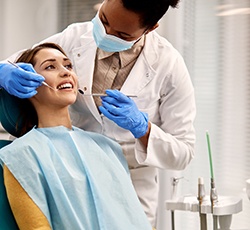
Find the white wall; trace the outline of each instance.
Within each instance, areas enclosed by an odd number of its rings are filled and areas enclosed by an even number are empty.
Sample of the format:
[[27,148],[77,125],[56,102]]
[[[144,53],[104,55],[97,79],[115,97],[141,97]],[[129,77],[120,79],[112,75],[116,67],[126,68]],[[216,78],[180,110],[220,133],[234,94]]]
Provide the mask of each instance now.
[[34,44],[39,41],[57,32],[57,24],[58,19],[57,6],[58,0],[0,0],[0,58],[1,60],[6,58],[13,53],[21,49],[30,48]]
[[[219,196],[235,196],[242,199],[244,209],[233,217],[231,229],[250,229],[250,203],[244,190],[246,179],[250,177],[249,132],[249,75],[249,53],[250,49],[249,42],[249,30],[250,4],[249,0],[209,0],[182,1],[178,11],[168,12],[161,22],[159,32],[169,40],[183,55],[195,87],[197,106],[197,115],[195,124],[197,137],[195,158],[190,164],[185,171],[180,173],[190,181],[182,180],[179,184],[178,195],[182,196],[188,194],[196,196],[198,191],[197,187],[198,177],[203,176],[207,194],[209,194],[210,184],[210,174],[205,131],[209,130],[211,141],[216,185]],[[157,230],[170,230],[169,222],[169,214],[165,209],[165,200],[171,193],[170,177],[176,172],[161,171],[161,183],[159,223]],[[199,217],[197,213],[191,212],[176,211],[176,229],[194,230],[199,229]],[[220,17],[216,14],[221,9],[227,9],[228,16]],[[212,229],[212,217],[208,214],[208,229]],[[182,11],[183,3],[185,4],[185,12]]]

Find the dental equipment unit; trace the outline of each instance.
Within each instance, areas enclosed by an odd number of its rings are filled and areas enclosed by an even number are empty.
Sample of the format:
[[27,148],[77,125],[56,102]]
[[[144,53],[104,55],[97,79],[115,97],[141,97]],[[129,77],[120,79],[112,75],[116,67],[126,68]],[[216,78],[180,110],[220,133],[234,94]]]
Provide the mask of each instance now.
[[205,193],[205,189],[204,182],[203,178],[198,178],[198,196],[197,198],[199,202],[199,207],[200,223],[200,229],[203,230],[207,230],[207,218],[206,214],[202,213],[201,210],[202,204],[204,200],[206,195]]
[[[175,210],[185,211],[198,212],[200,217],[200,230],[207,230],[207,214],[212,214],[213,218],[213,230],[222,229],[220,230],[230,229],[231,224],[232,220],[232,215],[241,212],[243,207],[241,198],[232,196],[218,196],[215,184],[213,169],[211,149],[209,135],[206,131],[206,136],[208,148],[210,168],[211,180],[210,184],[211,186],[210,191],[210,195],[206,195],[205,190],[204,182],[203,178],[198,178],[198,196],[191,196],[189,195],[169,200],[166,200],[166,209],[171,211],[171,217]],[[172,230],[176,229],[172,220]],[[175,186],[174,184],[171,185]]]
[[[172,198],[170,199],[175,200],[177,197],[177,186],[179,182],[180,179],[183,179],[183,177],[177,178],[178,177],[175,177],[171,178],[171,180],[173,188],[172,193]],[[174,210],[171,210],[171,224],[172,230],[175,230],[175,217]]]
[[[215,183],[213,169],[212,156],[211,151],[210,140],[209,136],[208,131],[206,131],[206,135],[208,148],[209,158],[210,166],[211,180],[210,185],[211,183],[210,194],[211,207],[211,211],[213,214],[213,209],[215,205],[218,201],[218,197],[216,188],[215,187]],[[216,215],[213,215],[213,222],[214,230],[217,230],[218,228],[218,220]]]

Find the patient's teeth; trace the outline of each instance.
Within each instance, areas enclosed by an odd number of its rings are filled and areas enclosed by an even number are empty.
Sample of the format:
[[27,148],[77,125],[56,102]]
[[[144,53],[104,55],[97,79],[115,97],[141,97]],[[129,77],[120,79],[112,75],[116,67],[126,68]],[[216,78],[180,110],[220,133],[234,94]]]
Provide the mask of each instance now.
[[64,84],[63,84],[59,86],[58,85],[58,89],[70,88],[74,88],[73,87],[71,83],[66,83]]

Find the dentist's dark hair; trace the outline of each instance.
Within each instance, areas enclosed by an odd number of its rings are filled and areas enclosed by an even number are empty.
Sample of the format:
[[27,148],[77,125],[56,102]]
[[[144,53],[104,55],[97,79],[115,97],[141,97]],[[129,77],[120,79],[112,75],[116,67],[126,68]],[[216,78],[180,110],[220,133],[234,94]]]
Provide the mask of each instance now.
[[157,23],[163,16],[167,11],[169,7],[176,8],[179,2],[179,0],[121,0],[122,3],[124,7],[128,10],[132,11],[141,15],[141,21],[142,27],[146,27],[149,29],[155,26]]

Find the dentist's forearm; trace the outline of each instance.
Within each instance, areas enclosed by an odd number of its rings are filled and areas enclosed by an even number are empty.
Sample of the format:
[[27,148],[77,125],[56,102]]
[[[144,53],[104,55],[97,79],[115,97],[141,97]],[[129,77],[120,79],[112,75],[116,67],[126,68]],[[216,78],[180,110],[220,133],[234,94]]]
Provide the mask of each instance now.
[[139,138],[139,139],[141,142],[145,147],[146,148],[147,148],[148,142],[149,137],[151,128],[151,124],[152,123],[148,122],[148,129],[145,135]]

